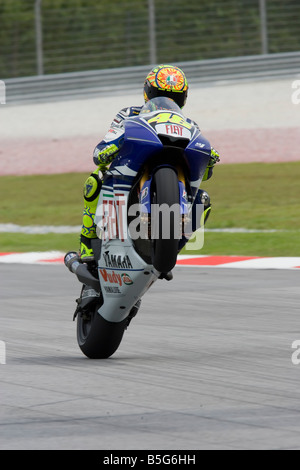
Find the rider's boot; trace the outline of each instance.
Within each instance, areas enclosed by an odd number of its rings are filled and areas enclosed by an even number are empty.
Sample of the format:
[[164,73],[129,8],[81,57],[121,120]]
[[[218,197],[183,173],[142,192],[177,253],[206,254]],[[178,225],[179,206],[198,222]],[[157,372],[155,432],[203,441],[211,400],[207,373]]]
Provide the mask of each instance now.
[[206,223],[211,211],[211,206],[210,197],[208,193],[206,191],[199,189],[197,195],[204,207],[203,208],[203,213],[200,222],[200,226],[204,226],[205,224]]
[[[188,233],[183,236],[179,242],[179,246],[178,253],[182,250],[194,232],[205,225],[210,214],[211,210],[211,205],[210,198],[209,194],[205,191],[201,189],[199,189],[196,196],[192,209],[191,225],[188,223]],[[201,215],[199,218],[199,205],[203,206],[203,210],[200,211]]]

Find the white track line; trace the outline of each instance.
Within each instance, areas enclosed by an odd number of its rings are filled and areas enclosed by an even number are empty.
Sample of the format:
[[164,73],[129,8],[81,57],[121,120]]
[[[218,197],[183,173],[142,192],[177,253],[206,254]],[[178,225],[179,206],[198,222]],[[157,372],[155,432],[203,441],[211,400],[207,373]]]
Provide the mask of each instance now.
[[[0,233],[17,233],[36,234],[59,233],[77,233],[81,231],[81,226],[60,226],[46,225],[26,226],[22,226],[15,224],[10,223],[6,224],[0,224]],[[235,227],[236,228],[205,228],[205,232],[226,233],[268,233],[287,232],[291,232],[288,230],[264,229],[251,229]]]

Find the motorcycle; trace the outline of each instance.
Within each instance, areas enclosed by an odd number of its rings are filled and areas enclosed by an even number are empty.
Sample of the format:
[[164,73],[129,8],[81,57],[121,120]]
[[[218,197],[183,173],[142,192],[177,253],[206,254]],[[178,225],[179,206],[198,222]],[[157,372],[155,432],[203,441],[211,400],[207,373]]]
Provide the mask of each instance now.
[[124,139],[118,155],[111,164],[104,177],[94,221],[97,227],[97,238],[91,241],[97,263],[91,268],[88,263],[82,263],[75,253],[66,255],[65,264],[69,266],[72,257],[72,270],[83,285],[74,316],[77,320],[77,342],[82,352],[89,358],[107,358],[114,354],[120,345],[125,331],[139,309],[142,297],[158,279],[172,280],[172,270],[176,264],[178,253],[190,237],[193,230],[190,223],[193,204],[209,161],[211,148],[209,142],[204,138],[196,125],[184,117],[181,110],[173,100],[165,97],[158,97],[147,102],[138,116],[129,118],[124,121]]

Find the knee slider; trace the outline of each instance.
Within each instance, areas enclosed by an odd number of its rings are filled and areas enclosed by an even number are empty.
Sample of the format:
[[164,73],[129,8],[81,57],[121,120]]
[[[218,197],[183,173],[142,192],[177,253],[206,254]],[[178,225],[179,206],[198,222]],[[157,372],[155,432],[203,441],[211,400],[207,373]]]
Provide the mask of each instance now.
[[101,189],[102,183],[97,173],[92,173],[87,179],[85,182],[83,192],[84,198],[87,202],[91,202],[95,200],[99,195]]

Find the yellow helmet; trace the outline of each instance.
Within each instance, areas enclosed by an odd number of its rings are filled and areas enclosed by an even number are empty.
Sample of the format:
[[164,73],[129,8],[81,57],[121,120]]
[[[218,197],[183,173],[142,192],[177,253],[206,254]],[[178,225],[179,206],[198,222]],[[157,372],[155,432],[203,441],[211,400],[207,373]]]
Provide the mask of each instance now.
[[151,70],[147,76],[144,83],[144,96],[145,102],[153,98],[160,96],[165,96],[170,98],[176,102],[181,109],[184,106],[187,98],[188,86],[184,72],[178,67],[170,65],[158,65]]

